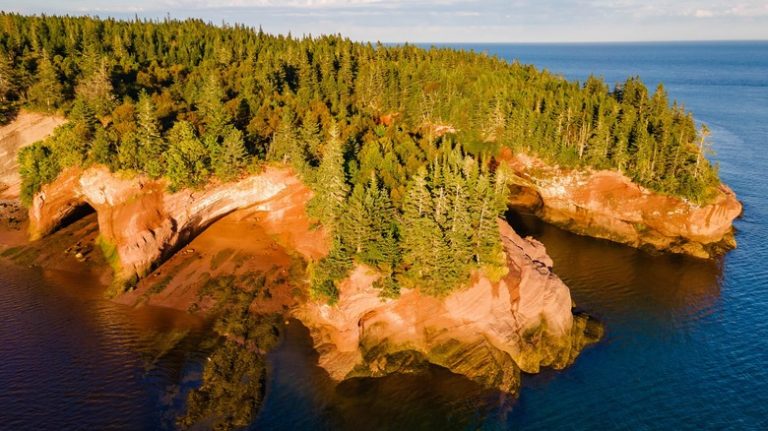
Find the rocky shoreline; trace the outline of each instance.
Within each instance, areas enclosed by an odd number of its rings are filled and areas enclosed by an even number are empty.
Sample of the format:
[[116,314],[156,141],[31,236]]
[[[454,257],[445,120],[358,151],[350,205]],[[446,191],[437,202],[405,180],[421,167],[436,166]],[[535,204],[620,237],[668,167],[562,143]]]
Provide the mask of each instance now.
[[736,247],[732,222],[742,214],[742,205],[731,190],[725,185],[720,186],[715,197],[706,205],[697,205],[677,197],[662,195],[641,187],[622,174],[612,171],[576,171],[550,166],[534,157],[506,152],[503,158],[514,173],[510,206],[532,213],[544,221],[578,234],[605,239],[651,251],[684,254],[700,258],[715,258]]
[[[342,285],[340,301],[333,305],[310,300],[303,272],[288,276],[287,284],[299,289],[298,299],[291,299],[290,287],[269,289],[281,302],[271,307],[261,298],[249,307],[254,311],[286,311],[286,317],[296,317],[309,328],[320,357],[320,364],[336,381],[361,375],[378,376],[415,369],[426,363],[439,365],[489,387],[513,393],[518,390],[521,372],[536,373],[542,367],[563,368],[572,362],[584,346],[599,339],[601,330],[584,316],[573,317],[571,296],[565,284],[551,271],[552,263],[541,242],[520,238],[506,222],[498,220],[508,264],[508,274],[496,283],[477,273],[471,284],[444,298],[429,297],[416,290],[405,291],[398,299],[383,299],[373,286],[377,273],[359,266]],[[199,247],[186,245],[220,218],[237,210],[240,222],[257,224],[276,240],[275,246],[307,262],[321,258],[329,249],[323,229],[312,229],[304,209],[311,193],[290,170],[267,167],[263,172],[229,184],[212,184],[202,190],[167,193],[164,184],[143,177],[123,178],[101,167],[67,171],[37,194],[30,209],[29,231],[33,239],[44,238],[82,206],[92,206],[98,220],[99,242],[115,272],[116,281],[140,280],[139,289],[116,296],[117,302],[163,304],[189,311],[212,309],[215,296],[200,294],[211,289],[211,282],[238,283],[248,281],[248,272],[230,279],[232,274],[237,274],[249,258],[241,253],[244,244],[232,244],[234,252],[219,259],[222,250],[209,250],[203,258]],[[171,257],[178,262],[175,267],[160,265]],[[174,257],[179,249],[192,250],[181,257]],[[251,238],[252,232],[242,231],[240,237]]]
[[[117,285],[138,287],[115,297],[116,301],[131,305],[152,304],[200,314],[215,309],[217,285],[229,289],[257,281],[270,286],[246,308],[253,314],[280,314],[287,318],[297,317],[309,330],[322,367],[337,381],[353,377],[413,372],[431,362],[488,387],[512,393],[518,391],[521,373],[538,373],[542,367],[562,368],[572,363],[582,349],[602,337],[602,326],[584,314],[575,313],[568,288],[552,271],[553,262],[540,242],[519,236],[504,220],[498,223],[507,260],[507,274],[496,282],[476,272],[469,284],[442,298],[426,296],[416,289],[404,290],[398,299],[384,299],[373,285],[380,274],[360,265],[341,283],[339,301],[333,305],[312,300],[307,293],[306,266],[328,253],[329,240],[323,229],[316,229],[304,210],[312,194],[291,170],[273,166],[230,183],[212,183],[199,190],[168,192],[166,183],[141,176],[126,177],[99,166],[65,171],[34,197],[28,222],[20,221],[18,204],[3,206],[6,221],[21,235],[26,222],[34,250],[3,240],[8,257],[21,256],[36,262],[69,253],[76,268],[110,264]],[[704,207],[644,190],[616,172],[571,172],[549,167],[534,158],[506,153],[501,159],[513,169],[516,179],[510,204],[530,210],[544,220],[576,232],[639,247],[712,258],[734,246],[732,222],[741,213],[741,205],[725,185],[714,202]],[[50,250],[40,244],[59,227],[81,217],[83,208],[96,211],[81,227],[76,222],[65,240]],[[92,247],[99,244],[107,260],[95,259]]]

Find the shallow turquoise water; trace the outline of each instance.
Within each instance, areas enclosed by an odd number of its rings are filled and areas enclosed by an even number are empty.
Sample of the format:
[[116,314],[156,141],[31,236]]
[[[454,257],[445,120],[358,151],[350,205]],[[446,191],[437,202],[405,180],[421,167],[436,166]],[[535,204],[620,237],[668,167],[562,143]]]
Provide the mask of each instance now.
[[[567,282],[579,307],[600,318],[606,325],[606,339],[585,351],[570,369],[526,377],[518,401],[484,389],[438,368],[422,375],[353,380],[334,388],[316,364],[305,330],[295,323],[288,325],[282,346],[271,354],[271,373],[264,407],[251,428],[276,430],[311,429],[532,429],[768,429],[768,195],[768,43],[687,43],[677,44],[509,45],[459,45],[546,68],[581,81],[591,73],[604,76],[610,83],[623,81],[628,75],[639,75],[652,87],[661,80],[671,94],[710,126],[722,177],[745,204],[745,216],[736,222],[738,248],[716,263],[675,256],[656,256],[604,241],[575,236],[527,217],[509,215],[518,230],[543,240],[555,262],[555,271]],[[200,328],[190,327],[191,338],[162,356],[163,344],[147,333],[179,330],[178,315],[158,313],[142,316],[78,290],[78,280],[0,265],[0,429],[152,429],[171,427],[185,390],[198,380],[202,355],[195,347]]]

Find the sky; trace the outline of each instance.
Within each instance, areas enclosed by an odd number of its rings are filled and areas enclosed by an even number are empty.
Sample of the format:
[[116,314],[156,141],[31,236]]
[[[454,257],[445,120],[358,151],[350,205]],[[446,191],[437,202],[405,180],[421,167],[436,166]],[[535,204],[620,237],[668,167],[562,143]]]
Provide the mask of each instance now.
[[0,0],[0,9],[6,12],[93,15],[121,18],[162,18],[168,16],[175,18],[197,17],[218,24],[224,22],[260,26],[267,32],[298,35],[338,33],[359,41],[403,42],[565,42],[707,40],[768,40],[768,0],[489,0],[99,0]]

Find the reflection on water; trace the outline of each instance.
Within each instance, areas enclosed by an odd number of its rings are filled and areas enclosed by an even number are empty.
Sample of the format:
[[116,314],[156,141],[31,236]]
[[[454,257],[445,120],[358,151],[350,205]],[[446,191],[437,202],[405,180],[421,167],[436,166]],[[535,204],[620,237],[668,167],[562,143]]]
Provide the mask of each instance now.
[[510,211],[507,219],[521,236],[532,236],[543,242],[554,262],[554,270],[569,286],[578,307],[600,315],[631,316],[635,314],[650,314],[659,319],[689,320],[705,316],[716,310],[720,291],[722,261],[704,260],[678,255],[654,254],[606,241],[575,235],[543,222],[533,216]]
[[297,321],[291,320],[286,327],[281,345],[269,355],[270,375],[265,402],[257,420],[249,429],[292,430],[306,429],[359,430],[437,430],[470,429],[494,409],[510,404],[510,399],[496,391],[485,389],[465,378],[438,367],[430,367],[424,372],[416,374],[392,375],[381,378],[355,378],[336,385],[317,364],[318,355],[313,349],[308,330]]
[[[187,315],[167,310],[134,310],[105,301],[100,294],[103,288],[89,284],[87,278],[79,283],[74,275],[61,273],[46,274],[0,263],[0,317],[0,429],[18,430],[73,429],[152,429],[171,426],[184,391],[185,377],[199,360],[194,349],[197,339],[204,331],[201,323]],[[81,295],[76,294],[79,285]]]

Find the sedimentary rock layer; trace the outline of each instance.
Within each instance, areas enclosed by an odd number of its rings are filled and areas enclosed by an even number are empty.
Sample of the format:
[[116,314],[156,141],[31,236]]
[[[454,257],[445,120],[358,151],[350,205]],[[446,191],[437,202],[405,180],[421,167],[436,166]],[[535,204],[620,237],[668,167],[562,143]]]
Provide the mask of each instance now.
[[629,178],[615,171],[577,171],[548,166],[540,160],[521,154],[506,154],[505,161],[516,173],[511,202],[512,206],[524,207],[546,221],[580,234],[607,239],[636,247],[684,254],[705,258],[715,257],[735,247],[733,235],[733,221],[741,214],[742,206],[730,189],[724,185],[720,186],[714,199],[706,205],[697,205],[680,198],[653,192],[632,182]]
[[112,173],[106,167],[95,167],[84,170],[73,168],[64,172],[53,182],[44,186],[34,198],[29,214],[29,232],[32,239],[37,239],[49,233],[86,204],[97,211],[101,243],[115,269],[115,280],[125,283],[143,276],[156,264],[169,256],[213,222],[236,209],[249,208],[270,213],[277,218],[285,207],[279,200],[287,194],[301,194],[303,203],[309,191],[290,170],[267,167],[262,174],[248,176],[231,183],[213,183],[200,190],[183,190],[176,193],[169,193],[164,181],[151,180],[143,176],[127,177]]
[[0,128],[0,199],[18,199],[21,179],[18,170],[17,157],[19,150],[39,140],[44,139],[50,135],[54,129],[65,122],[63,117],[25,111],[21,111],[11,123]]
[[466,376],[484,385],[515,393],[519,386],[520,371],[535,373],[543,366],[562,368],[571,363],[586,343],[599,337],[599,332],[584,316],[574,317],[569,289],[551,270],[552,262],[541,243],[518,236],[506,222],[499,220],[509,271],[497,284],[477,273],[470,285],[443,298],[427,297],[416,290],[405,290],[397,300],[382,299],[373,285],[378,276],[376,272],[364,266],[358,266],[341,285],[339,301],[333,305],[309,301],[294,313],[309,329],[320,357],[320,363],[332,377],[339,380],[353,376],[379,376],[394,372],[408,372],[429,362]]

